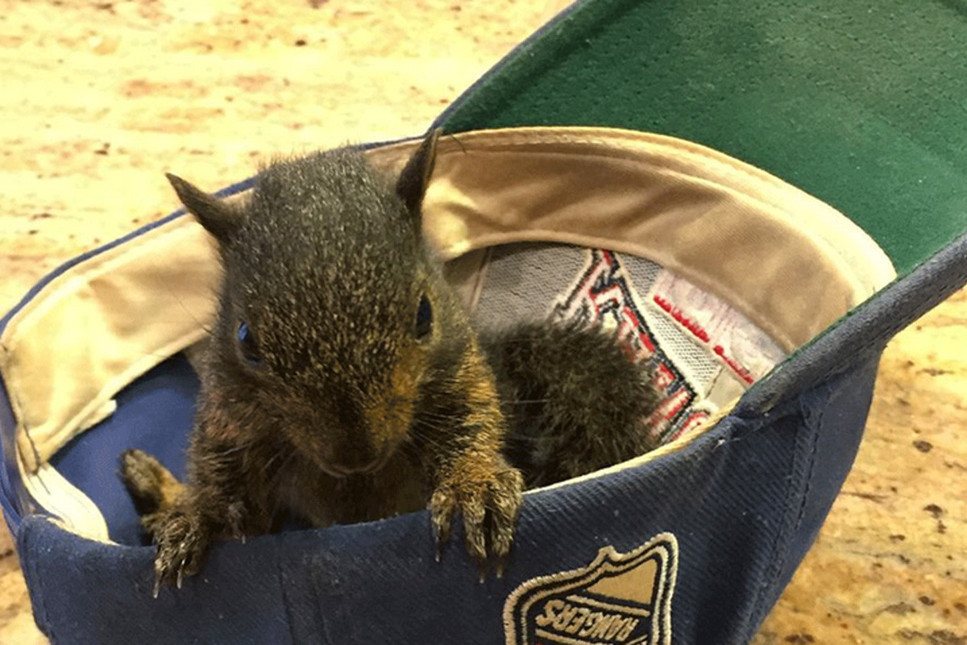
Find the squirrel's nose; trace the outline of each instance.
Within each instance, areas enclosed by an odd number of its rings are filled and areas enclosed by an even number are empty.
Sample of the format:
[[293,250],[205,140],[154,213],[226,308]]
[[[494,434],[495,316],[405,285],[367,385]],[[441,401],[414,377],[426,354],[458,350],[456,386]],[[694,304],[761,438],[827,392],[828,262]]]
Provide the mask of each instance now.
[[355,459],[351,462],[341,461],[333,461],[328,464],[328,468],[334,475],[343,477],[355,474],[366,474],[374,472],[383,467],[389,458],[389,451],[383,450],[369,460]]

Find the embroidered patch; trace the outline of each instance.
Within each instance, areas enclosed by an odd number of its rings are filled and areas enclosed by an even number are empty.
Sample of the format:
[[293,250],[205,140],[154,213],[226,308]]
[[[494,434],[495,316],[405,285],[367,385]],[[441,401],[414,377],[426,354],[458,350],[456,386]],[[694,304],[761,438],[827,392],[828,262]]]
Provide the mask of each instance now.
[[581,568],[527,580],[508,596],[504,609],[506,645],[668,645],[671,641],[671,602],[677,575],[678,545],[674,534],[662,533],[627,554],[621,554],[610,546],[602,547],[590,564]]

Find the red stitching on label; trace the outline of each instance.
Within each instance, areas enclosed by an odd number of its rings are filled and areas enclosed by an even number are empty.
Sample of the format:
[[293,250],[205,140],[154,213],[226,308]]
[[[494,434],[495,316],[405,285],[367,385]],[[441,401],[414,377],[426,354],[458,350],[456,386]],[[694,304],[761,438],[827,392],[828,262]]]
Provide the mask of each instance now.
[[[695,336],[704,342],[710,342],[710,336],[700,325],[685,315],[681,310],[674,306],[660,295],[655,294],[653,298],[655,303]],[[720,345],[714,345],[713,350],[742,380],[751,385],[755,380],[754,376],[743,366],[733,359],[725,354],[724,348]]]
[[747,369],[725,354],[724,349],[721,345],[715,345],[713,349],[716,354],[743,380],[747,383],[751,385],[755,379]]
[[700,325],[683,314],[681,310],[675,307],[661,296],[656,294],[654,297],[654,302],[688,330],[701,340],[707,343],[710,339],[709,335]]

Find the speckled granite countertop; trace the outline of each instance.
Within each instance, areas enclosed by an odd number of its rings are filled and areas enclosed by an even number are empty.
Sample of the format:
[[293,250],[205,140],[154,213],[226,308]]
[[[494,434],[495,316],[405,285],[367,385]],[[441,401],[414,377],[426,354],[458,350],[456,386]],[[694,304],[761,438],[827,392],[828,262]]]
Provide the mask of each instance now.
[[[7,311],[36,280],[66,259],[171,211],[176,204],[161,173],[172,168],[202,186],[215,187],[248,175],[263,155],[415,134],[489,66],[565,4],[562,0],[462,2],[438,0],[386,3],[375,0],[284,0],[272,3],[219,0],[35,1],[0,0],[0,193],[0,311]],[[818,540],[754,643],[925,643],[947,645],[967,643],[967,293],[962,291],[894,339],[884,356],[869,425],[857,462]],[[0,527],[0,643],[44,642],[34,626],[10,534]]]

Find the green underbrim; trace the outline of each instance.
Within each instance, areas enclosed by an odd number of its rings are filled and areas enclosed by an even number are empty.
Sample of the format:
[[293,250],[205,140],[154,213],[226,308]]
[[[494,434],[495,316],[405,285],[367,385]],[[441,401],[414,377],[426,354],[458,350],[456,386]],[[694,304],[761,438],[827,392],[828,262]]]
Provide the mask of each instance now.
[[902,275],[967,230],[967,3],[962,0],[882,1],[871,3],[837,0],[796,1],[710,0],[706,2],[591,0],[580,5],[512,53],[501,67],[472,89],[443,118],[447,132],[525,125],[602,125],[668,134],[710,146],[768,171],[818,197],[843,212],[879,243]]

